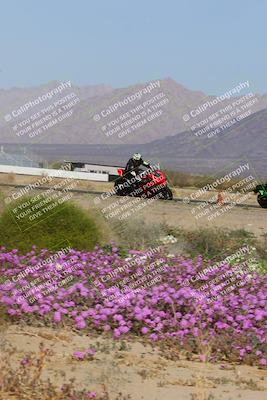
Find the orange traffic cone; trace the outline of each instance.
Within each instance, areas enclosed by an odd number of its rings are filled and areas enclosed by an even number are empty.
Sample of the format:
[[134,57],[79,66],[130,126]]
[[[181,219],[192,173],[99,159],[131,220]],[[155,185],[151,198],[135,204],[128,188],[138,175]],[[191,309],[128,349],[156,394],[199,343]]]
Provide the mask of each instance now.
[[223,205],[224,203],[224,199],[222,191],[219,191],[218,193],[217,200],[217,204],[219,205]]

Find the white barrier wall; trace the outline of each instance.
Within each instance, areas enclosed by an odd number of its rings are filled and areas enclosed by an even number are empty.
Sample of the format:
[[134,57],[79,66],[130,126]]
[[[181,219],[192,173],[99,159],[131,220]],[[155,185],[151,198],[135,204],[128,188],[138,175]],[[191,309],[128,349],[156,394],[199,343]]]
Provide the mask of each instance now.
[[0,173],[11,173],[23,175],[42,176],[48,176],[58,178],[71,178],[80,180],[97,181],[101,181],[108,182],[108,174],[88,173],[82,172],[70,171],[50,169],[38,168],[26,167],[14,166],[4,165],[0,165]]

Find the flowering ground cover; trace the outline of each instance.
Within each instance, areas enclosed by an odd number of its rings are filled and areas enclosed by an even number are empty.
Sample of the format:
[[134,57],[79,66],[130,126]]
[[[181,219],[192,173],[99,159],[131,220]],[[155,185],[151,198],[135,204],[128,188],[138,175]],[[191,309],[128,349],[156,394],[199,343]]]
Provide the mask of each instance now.
[[25,321],[29,324],[34,324],[40,320],[48,326],[65,324],[84,332],[95,332],[111,334],[116,338],[134,335],[156,343],[164,344],[198,354],[203,361],[227,360],[267,366],[266,346],[267,334],[267,276],[254,271],[246,272],[237,277],[240,283],[224,294],[220,285],[213,285],[210,289],[210,295],[199,296],[200,288],[215,278],[232,270],[233,266],[226,264],[220,265],[219,269],[201,274],[208,264],[199,256],[194,260],[175,255],[169,256],[162,250],[150,254],[137,251],[129,251],[127,258],[121,257],[115,245],[109,252],[97,247],[91,252],[72,250],[49,263],[43,263],[51,254],[45,249],[37,254],[35,249],[25,255],[21,255],[15,250],[9,252],[2,248],[0,255],[1,280],[0,291],[0,304],[12,322]]

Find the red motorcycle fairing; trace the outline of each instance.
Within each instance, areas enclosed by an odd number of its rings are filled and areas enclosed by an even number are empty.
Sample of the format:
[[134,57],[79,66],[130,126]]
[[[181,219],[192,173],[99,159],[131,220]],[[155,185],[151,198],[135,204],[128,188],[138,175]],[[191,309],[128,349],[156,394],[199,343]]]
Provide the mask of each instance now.
[[119,176],[123,176],[124,172],[124,169],[121,168],[117,169],[117,171]]
[[139,187],[139,191],[140,192],[136,193],[137,190],[136,187],[133,193],[129,192],[129,186],[123,188],[123,182],[120,181],[120,179],[123,179],[125,175],[125,170],[121,168],[117,169],[119,177],[117,181],[116,179],[117,184],[115,182],[115,188],[117,186],[118,189],[117,192],[120,195],[131,195],[139,197],[144,197],[149,198],[161,193],[162,190],[167,191],[163,193],[168,199],[172,199],[172,194],[170,189],[168,188],[166,176],[162,171],[158,170],[150,171],[146,172],[144,171],[140,174],[138,174]]

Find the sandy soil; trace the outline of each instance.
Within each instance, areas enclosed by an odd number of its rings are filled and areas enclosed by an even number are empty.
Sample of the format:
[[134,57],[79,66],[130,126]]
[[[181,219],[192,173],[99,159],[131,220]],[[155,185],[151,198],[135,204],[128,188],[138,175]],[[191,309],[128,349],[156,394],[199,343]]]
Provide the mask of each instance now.
[[[210,221],[205,216],[198,219],[196,219],[192,211],[196,206],[191,204],[187,204],[161,200],[151,203],[146,201],[146,206],[139,210],[135,210],[134,207],[130,207],[132,214],[126,220],[130,220],[146,222],[159,222],[166,223],[171,226],[192,230],[200,228],[210,227],[236,229],[244,229],[252,233],[259,238],[267,231],[267,211],[261,208],[247,208],[234,207],[226,212]],[[113,217],[109,217],[107,212],[102,212],[118,200],[117,198],[110,198],[100,202],[95,205],[95,195],[75,195],[73,198],[75,202],[87,210],[91,210],[92,206],[96,206],[107,221],[113,221],[118,220],[118,216]],[[129,197],[128,202],[133,201]]]
[[[17,350],[12,360],[14,368],[27,352],[38,353],[39,343],[43,342],[46,347],[53,350],[47,361],[41,379],[49,378],[59,386],[63,384],[65,379],[76,378],[76,383],[81,388],[101,392],[103,384],[107,386],[112,400],[120,393],[131,394],[131,400],[191,400],[193,394],[197,395],[196,399],[233,400],[267,400],[267,371],[256,367],[226,364],[217,365],[185,360],[182,355],[178,361],[171,361],[160,355],[159,351],[141,343],[136,340],[128,342],[101,337],[93,337],[77,334],[66,329],[55,330],[48,328],[42,328],[9,326],[3,335],[6,341],[14,346]],[[98,349],[92,361],[77,361],[72,358],[73,352],[87,349],[93,346],[97,347]],[[65,378],[61,372],[65,372]]]

